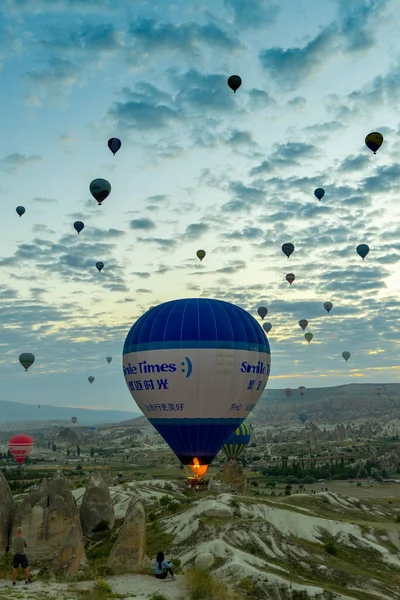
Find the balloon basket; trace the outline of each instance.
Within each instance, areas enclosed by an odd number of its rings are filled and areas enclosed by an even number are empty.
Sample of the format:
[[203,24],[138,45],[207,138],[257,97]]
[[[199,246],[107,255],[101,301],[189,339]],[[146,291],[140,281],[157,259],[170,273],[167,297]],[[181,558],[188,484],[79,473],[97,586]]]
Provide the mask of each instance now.
[[208,479],[204,479],[200,477],[188,477],[185,484],[185,489],[188,490],[196,492],[207,491],[208,489],[208,485],[209,481]]

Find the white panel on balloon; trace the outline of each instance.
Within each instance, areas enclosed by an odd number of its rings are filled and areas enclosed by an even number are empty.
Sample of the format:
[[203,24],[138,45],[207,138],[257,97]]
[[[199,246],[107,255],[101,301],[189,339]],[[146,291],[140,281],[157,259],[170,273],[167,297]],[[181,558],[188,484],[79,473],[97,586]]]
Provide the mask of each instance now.
[[218,352],[218,360],[217,358],[218,366],[218,371],[227,372],[232,372],[234,364],[234,354],[233,350],[223,349]]

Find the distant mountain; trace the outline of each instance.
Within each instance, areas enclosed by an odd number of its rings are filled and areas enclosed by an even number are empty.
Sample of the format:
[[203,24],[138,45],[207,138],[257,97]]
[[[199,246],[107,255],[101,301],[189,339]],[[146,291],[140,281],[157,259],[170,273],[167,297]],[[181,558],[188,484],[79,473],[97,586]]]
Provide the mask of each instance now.
[[96,425],[112,423],[118,423],[142,416],[141,413],[112,410],[104,410],[64,407],[42,404],[40,409],[35,405],[14,402],[0,401],[0,426],[10,423],[29,422],[35,422],[40,427],[39,422],[43,422],[43,427],[49,427],[48,421],[52,421],[56,423],[70,421],[72,416],[76,416],[78,420],[77,425]]

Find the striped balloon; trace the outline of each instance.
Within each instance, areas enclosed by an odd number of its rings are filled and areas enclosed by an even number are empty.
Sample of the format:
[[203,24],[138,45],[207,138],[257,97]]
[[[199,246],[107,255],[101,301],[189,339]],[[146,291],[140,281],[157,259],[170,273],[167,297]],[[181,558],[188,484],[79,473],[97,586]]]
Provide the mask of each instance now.
[[290,285],[294,282],[295,278],[295,275],[292,273],[290,273],[286,275],[286,279]]
[[20,434],[12,437],[8,442],[8,448],[10,452],[20,466],[29,455],[32,451],[34,443],[32,438],[29,435]]
[[227,442],[223,445],[222,449],[228,459],[232,460],[238,458],[243,451],[248,445],[250,441],[251,435],[251,431],[248,425],[244,421],[235,431],[229,438]]
[[290,256],[293,252],[295,248],[293,244],[291,243],[284,243],[282,246],[282,250],[285,255],[289,258]]
[[213,299],[191,298],[170,301],[156,306],[142,315],[132,327],[126,338],[123,351],[123,369],[126,382],[132,396],[140,409],[174,452],[183,465],[189,465],[195,474],[203,474],[224,443],[255,407],[267,383],[270,370],[270,352],[268,340],[257,321],[246,311],[230,303]]

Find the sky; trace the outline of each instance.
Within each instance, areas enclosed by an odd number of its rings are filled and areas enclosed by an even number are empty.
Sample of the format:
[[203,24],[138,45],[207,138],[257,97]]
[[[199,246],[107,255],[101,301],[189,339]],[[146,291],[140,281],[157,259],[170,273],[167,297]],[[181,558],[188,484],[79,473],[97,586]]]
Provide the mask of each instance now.
[[[400,382],[400,215],[399,196],[400,4],[393,0],[206,0],[200,3],[129,0],[3,0],[0,11],[0,400],[136,411],[122,374],[122,345],[131,326],[149,307],[175,298],[208,297],[234,302],[258,318],[257,307],[266,306],[269,310],[271,358],[270,388],[331,386],[349,383]],[[99,177],[109,180],[113,190],[100,208],[90,194],[89,183]],[[366,134],[379,130],[386,139],[376,156],[363,144]],[[34,352],[36,363],[26,374],[17,360],[21,352]],[[123,147],[114,157],[106,145],[109,137],[120,137]],[[243,83],[235,95],[226,83],[231,74],[241,75]],[[307,319],[314,338],[308,345],[297,321]],[[354,249],[361,243],[369,244],[370,252],[363,262]],[[296,245],[289,261],[280,249],[286,241]],[[320,203],[312,194],[318,186],[327,192]],[[86,226],[79,236],[72,226],[77,219]],[[335,305],[329,316],[322,306],[326,300]],[[195,255],[199,248],[208,253],[201,263]],[[14,210],[20,204],[27,210],[21,219]],[[297,278],[291,287],[284,278],[292,272]],[[106,265],[100,274],[94,266],[98,260]],[[340,355],[346,350],[352,353],[347,364]]]

